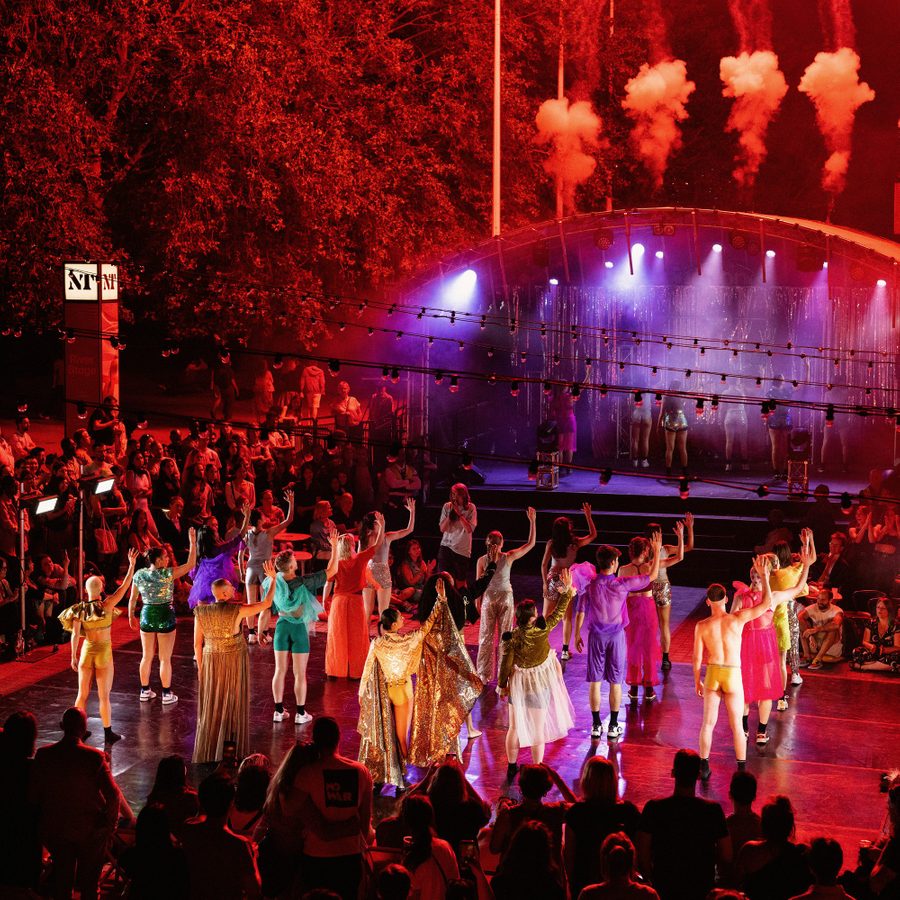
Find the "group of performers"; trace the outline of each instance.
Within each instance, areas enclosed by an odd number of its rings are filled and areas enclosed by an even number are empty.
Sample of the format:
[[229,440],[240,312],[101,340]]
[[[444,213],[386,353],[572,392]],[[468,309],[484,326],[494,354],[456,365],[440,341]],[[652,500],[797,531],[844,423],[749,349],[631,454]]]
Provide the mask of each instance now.
[[[693,517],[675,524],[675,544],[664,544],[661,526],[652,523],[628,545],[628,562],[620,568],[620,551],[606,544],[598,547],[594,563],[575,563],[577,551],[597,537],[590,505],[584,504],[587,533],[578,535],[568,517],[556,518],[542,560],[543,610],[531,599],[515,604],[510,576],[512,564],[536,546],[536,512],[528,507],[529,534],[525,544],[505,551],[502,533],[490,532],[472,584],[467,582],[477,513],[464,485],[455,485],[441,515],[443,569],[425,579],[418,601],[419,628],[408,630],[402,613],[390,604],[391,586],[385,546],[412,533],[416,504],[408,501],[409,527],[388,533],[380,512],[366,517],[359,539],[329,532],[330,555],[324,570],[301,576],[292,549],[274,555],[274,542],[285,523],[264,528],[258,514],[242,509],[242,521],[220,541],[214,529],[191,530],[187,562],[172,567],[160,549],[129,555],[129,568],[119,588],[104,598],[102,578],[88,578],[85,598],[60,616],[72,634],[72,665],[79,675],[78,707],[84,709],[95,678],[107,742],[120,739],[112,729],[109,695],[113,677],[111,626],[119,602],[129,593],[128,616],[132,628],[140,599],[140,702],[153,701],[149,672],[158,651],[163,704],[175,703],[171,663],[176,624],[173,595],[174,581],[190,571],[193,582],[189,602],[194,612],[194,651],[200,680],[194,762],[215,762],[231,751],[239,758],[249,752],[249,653],[243,631],[244,619],[262,644],[274,614],[273,722],[285,721],[284,690],[289,665],[294,669],[295,723],[302,726],[313,718],[306,708],[309,631],[325,610],[316,593],[332,585],[325,660],[326,677],[359,679],[360,758],[378,784],[405,785],[405,764],[425,765],[458,753],[461,728],[466,724],[469,740],[478,737],[470,712],[483,691],[496,677],[497,691],[509,709],[506,745],[509,778],[515,774],[521,747],[530,747],[533,762],[541,763],[546,743],[564,738],[576,720],[560,662],[586,649],[593,740],[602,737],[601,685],[609,684],[608,740],[618,740],[624,729],[618,718],[626,684],[630,703],[656,701],[660,672],[669,669],[671,587],[667,574],[694,546]],[[794,564],[787,548],[755,559],[749,585],[739,583],[731,612],[725,612],[726,589],[713,584],[706,594],[711,616],[696,627],[693,664],[697,691],[705,703],[699,749],[708,778],[710,742],[721,700],[726,704],[739,767],[745,763],[750,703],[758,706],[757,744],[765,744],[773,701],[786,706],[789,659],[794,680],[800,677],[794,651],[800,642],[794,598],[804,592],[815,551],[810,530],[803,531],[800,561]],[[250,550],[245,603],[238,600],[233,558],[242,540]],[[464,626],[479,621],[478,649],[474,663],[461,637]],[[549,646],[550,632],[563,623],[562,657]],[[378,610],[377,636],[370,636],[370,615]],[[704,655],[707,660],[706,678],[700,681]]]

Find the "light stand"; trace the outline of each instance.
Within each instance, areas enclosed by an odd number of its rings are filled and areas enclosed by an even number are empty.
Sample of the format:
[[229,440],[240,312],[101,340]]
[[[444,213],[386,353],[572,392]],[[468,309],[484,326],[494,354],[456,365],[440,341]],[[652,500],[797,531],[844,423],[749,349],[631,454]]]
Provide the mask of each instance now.
[[26,630],[26,567],[25,563],[26,551],[25,525],[26,521],[26,502],[35,504],[33,514],[39,516],[55,511],[59,503],[59,495],[54,495],[37,498],[26,498],[24,492],[24,482],[20,482],[18,500],[18,557],[20,580],[19,588],[20,618],[20,624],[23,640]]

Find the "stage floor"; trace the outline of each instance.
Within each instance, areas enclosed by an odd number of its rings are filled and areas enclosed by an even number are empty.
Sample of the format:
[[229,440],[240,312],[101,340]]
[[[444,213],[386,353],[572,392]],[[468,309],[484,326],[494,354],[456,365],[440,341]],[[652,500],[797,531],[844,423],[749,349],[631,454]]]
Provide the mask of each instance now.
[[[796,807],[799,839],[826,833],[842,841],[847,864],[854,862],[859,840],[872,839],[882,824],[886,798],[878,792],[880,773],[900,766],[900,678],[852,673],[843,665],[805,675],[786,713],[772,713],[770,744],[761,750],[749,747],[749,768],[758,776],[761,801],[776,793],[789,793]],[[691,633],[703,592],[690,588],[676,588],[673,609],[673,668],[659,689],[661,702],[628,707],[624,714],[625,734],[617,743],[591,742],[584,655],[576,656],[567,666],[566,679],[576,710],[576,727],[565,740],[548,746],[546,759],[570,785],[575,783],[584,760],[595,753],[609,757],[618,767],[622,795],[638,804],[671,792],[670,770],[674,751],[681,747],[696,747],[703,703],[694,694],[690,662]],[[174,706],[163,708],[158,698],[149,704],[138,702],[139,639],[120,618],[115,624],[115,682],[113,696],[113,726],[125,737],[110,750],[112,768],[129,801],[139,809],[150,789],[159,757],[177,752],[190,759],[194,739],[197,681],[192,659],[190,621],[180,620],[174,663],[174,688],[180,699]],[[32,709],[40,722],[39,744],[58,739],[60,715],[76,698],[76,675],[68,668],[69,648],[31,663],[11,663],[0,667],[0,720],[16,709]],[[463,759],[470,781],[492,804],[508,788],[504,783],[506,710],[492,689],[485,692],[473,714],[485,735],[464,747]],[[274,667],[271,648],[252,646],[251,732],[253,749],[277,761],[296,738],[307,735],[309,727],[271,721],[270,682]],[[357,682],[323,680],[324,626],[320,624],[312,645],[308,706],[310,712],[335,716],[343,730],[342,752],[353,757],[357,753]],[[716,730],[712,757],[713,777],[703,793],[731,810],[726,791],[734,766],[728,725],[722,716]],[[103,744],[95,696],[89,705],[92,746]],[[387,796],[377,802],[380,816],[391,812],[396,801]],[[471,626],[464,637],[473,652],[476,632]],[[191,771],[195,784],[210,767]],[[560,628],[553,634],[554,647],[561,646]],[[287,689],[288,708],[293,713],[291,688]],[[751,713],[751,730],[755,730],[756,710]],[[153,687],[158,690],[158,677],[154,668]],[[604,695],[604,720],[609,708]]]

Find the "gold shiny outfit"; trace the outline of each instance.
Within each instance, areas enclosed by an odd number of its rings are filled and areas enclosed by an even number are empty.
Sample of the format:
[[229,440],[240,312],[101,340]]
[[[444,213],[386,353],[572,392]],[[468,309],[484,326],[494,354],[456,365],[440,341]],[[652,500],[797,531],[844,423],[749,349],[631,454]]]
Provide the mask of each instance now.
[[575,594],[574,590],[559,595],[560,599],[556,606],[546,619],[539,616],[531,626],[518,627],[512,632],[503,635],[500,667],[497,685],[502,689],[506,689],[514,666],[521,669],[532,668],[542,665],[550,654],[549,636],[551,631],[563,618],[567,609]]
[[[420,629],[403,635],[386,634],[371,643],[360,685],[360,713],[358,727],[360,738],[359,761],[365,765],[376,783],[403,785],[404,762],[423,767],[444,759],[448,753],[458,753],[460,727],[482,691],[483,684],[476,674],[446,602],[437,602],[428,619]],[[408,760],[401,759],[396,739],[393,706],[407,703],[414,698]],[[416,676],[415,692],[411,689],[413,672]]]
[[106,610],[102,600],[85,600],[69,607],[58,616],[59,620],[65,630],[72,632],[75,620],[81,621],[81,631],[84,637],[78,666],[99,669],[107,668],[113,661],[111,640],[109,630],[115,618],[121,614],[121,610],[117,609]]
[[714,692],[720,692],[724,694],[731,694],[742,689],[742,678],[740,666],[730,666],[719,664],[707,664],[704,682],[704,690]]

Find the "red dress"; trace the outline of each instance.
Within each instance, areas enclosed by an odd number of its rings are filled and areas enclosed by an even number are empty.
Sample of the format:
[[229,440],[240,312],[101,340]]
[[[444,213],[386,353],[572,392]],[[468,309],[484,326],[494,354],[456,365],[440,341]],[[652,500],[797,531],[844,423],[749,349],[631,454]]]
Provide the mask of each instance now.
[[[773,611],[769,610],[758,618],[747,623],[743,631],[741,651],[741,668],[745,703],[757,702],[765,700],[776,700],[783,695],[783,686],[777,637],[773,621]],[[742,608],[754,608],[762,602],[762,593],[740,583],[735,583],[741,602]]]
[[361,678],[368,652],[369,640],[368,626],[362,592],[367,582],[366,566],[376,550],[373,546],[350,558],[339,562],[334,582],[334,594],[328,620],[325,667],[326,675],[340,677]]

